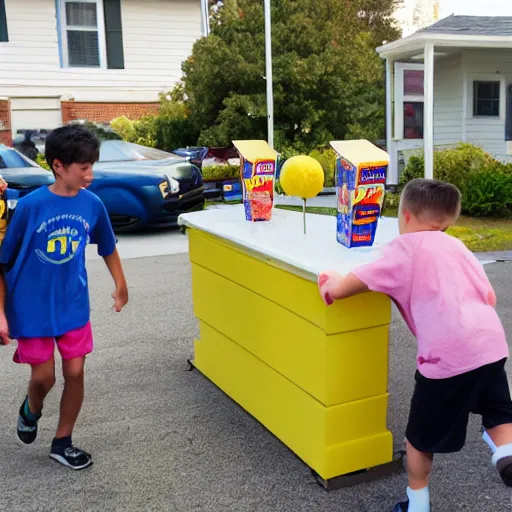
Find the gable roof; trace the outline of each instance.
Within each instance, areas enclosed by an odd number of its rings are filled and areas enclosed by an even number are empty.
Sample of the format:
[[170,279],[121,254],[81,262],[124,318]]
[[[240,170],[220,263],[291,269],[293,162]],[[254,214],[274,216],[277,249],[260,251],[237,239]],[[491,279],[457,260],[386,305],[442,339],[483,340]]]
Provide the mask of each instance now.
[[453,15],[441,20],[430,26],[418,31],[418,33],[432,33],[443,34],[466,35],[512,36],[512,17],[497,17],[475,16],[464,16]]
[[437,47],[482,48],[512,48],[512,17],[466,16],[452,15],[430,26],[420,30],[413,34],[396,41],[386,43],[377,49],[381,57],[395,59],[418,52],[422,52],[427,43],[433,44]]

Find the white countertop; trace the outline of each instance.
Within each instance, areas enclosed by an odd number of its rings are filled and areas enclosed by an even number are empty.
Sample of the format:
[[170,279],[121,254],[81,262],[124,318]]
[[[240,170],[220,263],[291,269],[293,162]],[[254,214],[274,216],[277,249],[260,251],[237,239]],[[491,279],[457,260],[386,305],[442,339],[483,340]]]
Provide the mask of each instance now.
[[313,214],[307,214],[307,235],[303,234],[302,213],[277,209],[273,210],[271,221],[253,223],[246,221],[242,204],[228,208],[207,210],[181,215],[178,224],[206,232],[246,248],[257,257],[264,259],[270,258],[276,265],[315,282],[319,273],[326,270],[335,270],[344,275],[359,265],[375,260],[384,246],[399,235],[397,218],[380,218],[373,247],[355,248],[348,249],[336,241],[336,217]]

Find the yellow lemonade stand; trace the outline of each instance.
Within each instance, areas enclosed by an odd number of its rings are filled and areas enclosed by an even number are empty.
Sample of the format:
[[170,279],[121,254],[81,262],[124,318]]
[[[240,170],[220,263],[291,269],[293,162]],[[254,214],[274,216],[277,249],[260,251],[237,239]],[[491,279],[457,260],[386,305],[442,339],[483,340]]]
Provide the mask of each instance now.
[[344,274],[360,264],[374,260],[383,246],[399,234],[396,220],[381,218],[373,247],[350,249],[336,242],[337,221],[335,216],[308,215],[308,234],[303,233],[301,213],[274,208],[270,222],[246,222],[244,208],[240,205],[181,215],[178,222],[188,231],[192,277],[194,313],[199,322],[200,336],[195,342],[191,369],[196,368],[268,429],[309,466],[321,484],[327,489],[349,486],[404,470],[401,457],[394,455],[392,434],[387,430],[388,384],[388,333],[391,316],[391,301],[383,294],[369,293],[338,302],[327,308],[320,298],[316,283],[318,272],[334,269]]

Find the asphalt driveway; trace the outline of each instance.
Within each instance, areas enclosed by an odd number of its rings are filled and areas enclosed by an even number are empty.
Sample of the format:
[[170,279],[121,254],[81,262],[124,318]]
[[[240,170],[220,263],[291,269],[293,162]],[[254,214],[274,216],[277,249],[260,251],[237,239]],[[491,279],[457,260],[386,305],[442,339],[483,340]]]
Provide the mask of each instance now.
[[[56,425],[62,378],[48,398],[37,442],[31,448],[17,445],[15,432],[17,411],[24,396],[28,370],[11,362],[13,347],[0,350],[0,475],[1,480],[0,511],[11,512],[111,511],[234,512],[386,512],[396,498],[403,494],[406,482],[404,475],[328,494],[314,482],[307,467],[261,426],[197,372],[187,372],[186,358],[192,354],[192,342],[197,328],[192,312],[188,255],[180,255],[127,259],[125,265],[130,286],[131,302],[122,315],[111,312],[111,283],[102,262],[94,260],[89,263],[96,350],[88,361],[86,402],[76,430],[75,442],[94,455],[95,465],[83,472],[73,473],[48,459],[48,450]],[[432,481],[433,511],[444,512],[461,511],[496,512],[512,509],[512,493],[503,487],[490,465],[489,451],[479,437],[477,419],[470,424],[467,447],[460,454],[438,457]],[[391,345],[389,426],[400,449],[413,385],[415,347],[401,320],[395,317],[391,329]],[[500,312],[510,339],[512,334],[511,263],[496,263],[485,267],[496,289]]]

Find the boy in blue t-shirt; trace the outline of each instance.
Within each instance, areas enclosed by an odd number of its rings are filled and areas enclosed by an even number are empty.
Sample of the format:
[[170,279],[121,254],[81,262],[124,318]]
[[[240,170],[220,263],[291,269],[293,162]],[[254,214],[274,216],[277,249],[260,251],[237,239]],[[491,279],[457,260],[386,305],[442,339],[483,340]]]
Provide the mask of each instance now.
[[19,200],[0,248],[0,263],[3,267],[3,276],[0,280],[0,336],[3,345],[9,343],[9,337],[19,341],[13,361],[31,365],[31,376],[27,395],[20,408],[17,429],[19,439],[26,444],[32,444],[37,437],[38,421],[41,417],[44,399],[55,383],[54,349],[56,344],[61,355],[65,383],[61,403],[59,423],[51,448],[50,457],[75,471],[92,465],[91,455],[72,445],[72,432],[83,402],[85,358],[93,349],[87,274],[85,263],[85,251],[88,243],[96,244],[115,282],[114,308],[119,313],[128,301],[128,290],[113,231],[107,212],[101,200],[86,189],[93,179],[92,165],[99,159],[99,141],[84,128],[75,125],[62,127],[51,132],[46,141],[45,157],[56,178],[52,185],[38,189]]

